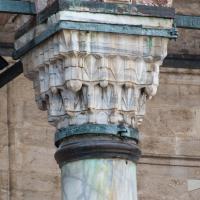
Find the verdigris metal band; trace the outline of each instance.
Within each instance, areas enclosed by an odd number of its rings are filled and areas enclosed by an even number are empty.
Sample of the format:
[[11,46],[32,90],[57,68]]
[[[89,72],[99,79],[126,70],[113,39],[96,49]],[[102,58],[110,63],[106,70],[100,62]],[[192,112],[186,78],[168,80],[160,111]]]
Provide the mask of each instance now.
[[32,15],[36,15],[36,9],[35,4],[27,1],[11,0],[0,0],[0,13],[10,13],[19,14]]
[[180,15],[176,15],[175,22],[177,27],[181,28],[194,29],[200,30],[200,16],[194,16]]
[[86,135],[84,134],[91,135],[108,135],[118,136],[120,137],[132,139],[138,142],[139,138],[139,134],[138,129],[128,127],[120,125],[114,125],[94,124],[84,124],[82,125],[74,125],[63,128],[57,131],[55,135],[55,145],[58,147],[63,140],[68,137],[78,135]]
[[172,38],[177,38],[177,32],[175,28],[168,29],[150,28],[145,28],[141,26],[129,25],[106,24],[99,23],[83,22],[61,21],[59,21],[59,22],[55,24],[48,27],[46,31],[43,32],[38,36],[34,38],[30,41],[24,46],[20,48],[13,53],[13,57],[14,59],[18,59],[32,49],[52,36],[56,33],[62,30],[79,30],[83,31],[102,32],[115,33],[131,35],[149,36],[156,37],[164,37],[174,39]]
[[60,167],[69,162],[73,162],[78,160],[89,159],[119,159],[128,160],[132,161],[136,163],[139,159],[141,155],[141,152],[135,141],[127,138],[122,138],[115,136],[108,136],[110,135],[102,136],[98,136],[90,135],[92,136],[84,135],[78,135],[78,136],[65,139],[61,144],[55,154],[55,158]]

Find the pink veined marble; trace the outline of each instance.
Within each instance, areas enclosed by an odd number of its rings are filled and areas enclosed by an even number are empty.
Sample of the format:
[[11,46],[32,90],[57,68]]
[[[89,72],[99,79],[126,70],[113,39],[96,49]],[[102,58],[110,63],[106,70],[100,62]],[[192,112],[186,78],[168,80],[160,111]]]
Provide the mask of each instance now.
[[145,4],[145,5],[160,6],[171,6],[172,4],[172,0],[136,0],[136,3]]
[[[172,6],[172,0],[81,0],[84,1],[91,1],[95,2],[93,1],[99,2],[103,1],[104,2],[119,3],[135,3],[147,5],[154,6],[168,6],[168,7]],[[47,5],[51,5],[55,0],[47,0]],[[40,0],[36,0],[38,1]]]
[[172,6],[172,0],[104,0],[104,2],[120,3],[134,3],[147,5],[152,6],[165,6],[169,7]]

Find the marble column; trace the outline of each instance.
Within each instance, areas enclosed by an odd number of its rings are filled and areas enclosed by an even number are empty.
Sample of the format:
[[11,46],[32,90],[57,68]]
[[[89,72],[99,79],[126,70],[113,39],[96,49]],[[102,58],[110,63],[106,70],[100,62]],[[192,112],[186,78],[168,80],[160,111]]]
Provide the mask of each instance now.
[[74,162],[71,162],[63,166],[61,170],[62,172],[62,198],[66,200],[68,199],[77,200],[79,199],[84,200],[121,200],[125,199],[132,200],[136,200],[137,198],[136,168],[136,164],[131,161],[119,159],[91,159],[87,160],[82,160]]
[[[167,54],[168,37],[164,35],[146,35],[142,32],[137,34],[121,33],[125,30],[113,31],[116,24],[122,26],[148,27],[158,30],[164,30],[172,28],[172,20],[155,17],[118,15],[105,13],[95,13],[88,10],[73,11],[63,10],[48,18],[48,26],[61,22],[66,22],[65,28],[49,37],[22,56],[24,67],[24,75],[34,82],[36,101],[40,110],[47,110],[49,123],[56,127],[55,144],[58,148],[55,157],[61,169],[62,175],[62,200],[137,200],[136,165],[141,153],[138,144],[139,138],[138,127],[144,118],[146,101],[156,94],[159,83],[159,68]],[[42,26],[37,26],[34,32],[27,33],[16,41],[16,48],[21,49],[31,38],[31,34],[35,37],[44,30]],[[99,23],[91,28],[81,27],[81,23]],[[67,28],[71,22],[75,23],[74,28]],[[105,28],[109,23],[110,32]],[[130,2],[125,0],[119,3]]]

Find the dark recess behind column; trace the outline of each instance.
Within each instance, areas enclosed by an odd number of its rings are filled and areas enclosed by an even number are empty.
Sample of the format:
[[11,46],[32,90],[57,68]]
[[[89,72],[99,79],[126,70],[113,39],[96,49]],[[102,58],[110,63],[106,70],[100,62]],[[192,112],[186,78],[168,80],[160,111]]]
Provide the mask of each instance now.
[[0,70],[4,69],[7,65],[8,67],[8,62],[2,57],[0,55]]
[[7,84],[7,83],[11,81],[22,73],[23,73],[23,66],[21,61],[16,62],[13,66],[10,67],[5,71],[0,74],[0,88]]
[[195,55],[179,54],[177,55],[173,54],[169,54],[166,59],[165,59],[163,64],[162,67],[177,68],[194,69],[200,69],[200,55]]

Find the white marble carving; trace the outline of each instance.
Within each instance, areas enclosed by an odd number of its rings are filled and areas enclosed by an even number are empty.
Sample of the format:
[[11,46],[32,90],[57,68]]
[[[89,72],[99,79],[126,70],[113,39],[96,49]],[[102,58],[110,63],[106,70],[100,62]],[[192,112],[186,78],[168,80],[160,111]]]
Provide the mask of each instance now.
[[67,125],[88,123],[109,124],[109,123],[130,125],[136,128],[141,122],[145,112],[145,104],[147,99],[155,95],[158,86],[159,74],[159,68],[167,53],[167,45],[168,39],[156,37],[135,36],[106,33],[102,33],[81,31],[66,30],[55,35],[26,55],[23,60],[25,66],[24,71],[25,75],[35,81],[36,100],[41,110],[48,110],[49,120],[59,128]]

